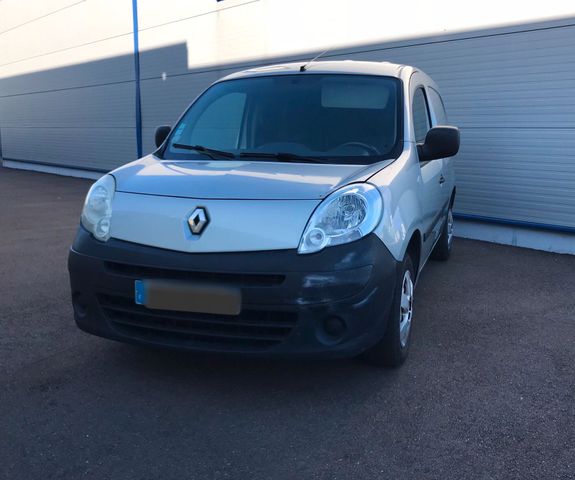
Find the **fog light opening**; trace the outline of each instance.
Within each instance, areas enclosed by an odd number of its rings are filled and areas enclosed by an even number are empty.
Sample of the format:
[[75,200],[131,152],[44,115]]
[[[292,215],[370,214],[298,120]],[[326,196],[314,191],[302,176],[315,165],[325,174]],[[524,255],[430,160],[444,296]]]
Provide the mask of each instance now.
[[333,316],[326,318],[323,322],[323,330],[329,339],[334,340],[340,340],[343,336],[347,330],[347,326],[345,322],[339,317]]

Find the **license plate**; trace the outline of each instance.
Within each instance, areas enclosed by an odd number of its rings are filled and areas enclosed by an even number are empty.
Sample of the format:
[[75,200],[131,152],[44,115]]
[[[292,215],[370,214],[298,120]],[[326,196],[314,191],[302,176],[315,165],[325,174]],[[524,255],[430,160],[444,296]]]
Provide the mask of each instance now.
[[227,315],[238,315],[241,310],[241,292],[238,288],[181,282],[169,280],[135,280],[135,303],[152,309]]

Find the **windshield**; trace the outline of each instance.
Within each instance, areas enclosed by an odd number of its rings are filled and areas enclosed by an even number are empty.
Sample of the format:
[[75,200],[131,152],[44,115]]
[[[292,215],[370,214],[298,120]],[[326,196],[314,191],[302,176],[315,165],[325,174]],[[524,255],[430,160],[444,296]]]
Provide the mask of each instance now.
[[344,164],[369,164],[397,156],[400,140],[400,80],[391,77],[335,74],[301,74],[258,77],[225,81],[212,86],[194,102],[174,129],[161,155],[165,159],[205,159],[207,155],[223,159],[228,154],[265,161],[297,161],[300,156],[302,160]]

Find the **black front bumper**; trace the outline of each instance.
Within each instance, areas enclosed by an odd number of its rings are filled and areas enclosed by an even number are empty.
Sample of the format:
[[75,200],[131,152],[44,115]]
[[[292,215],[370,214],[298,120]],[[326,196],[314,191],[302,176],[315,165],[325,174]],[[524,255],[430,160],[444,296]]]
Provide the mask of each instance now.
[[[121,341],[204,351],[289,356],[305,355],[342,357],[358,355],[377,342],[383,336],[398,276],[398,263],[379,239],[373,234],[353,243],[328,248],[316,254],[300,255],[294,250],[260,252],[192,254],[165,250],[112,239],[105,243],[98,242],[80,226],[68,260],[75,319],[79,327],[86,332]],[[221,315],[153,310],[134,303],[134,280],[157,278],[240,287],[242,294],[242,309],[239,315]]]

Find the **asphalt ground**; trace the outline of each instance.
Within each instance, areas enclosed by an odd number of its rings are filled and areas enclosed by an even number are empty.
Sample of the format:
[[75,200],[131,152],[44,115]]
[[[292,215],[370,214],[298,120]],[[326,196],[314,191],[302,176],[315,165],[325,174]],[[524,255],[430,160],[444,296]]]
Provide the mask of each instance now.
[[354,361],[272,361],[196,355],[139,348],[93,337],[79,331],[73,322],[66,265],[67,252],[75,231],[89,181],[0,168],[0,479],[374,479],[575,479],[575,257],[458,239],[449,263],[429,263],[417,287],[412,350],[407,362],[400,370],[382,370]]

